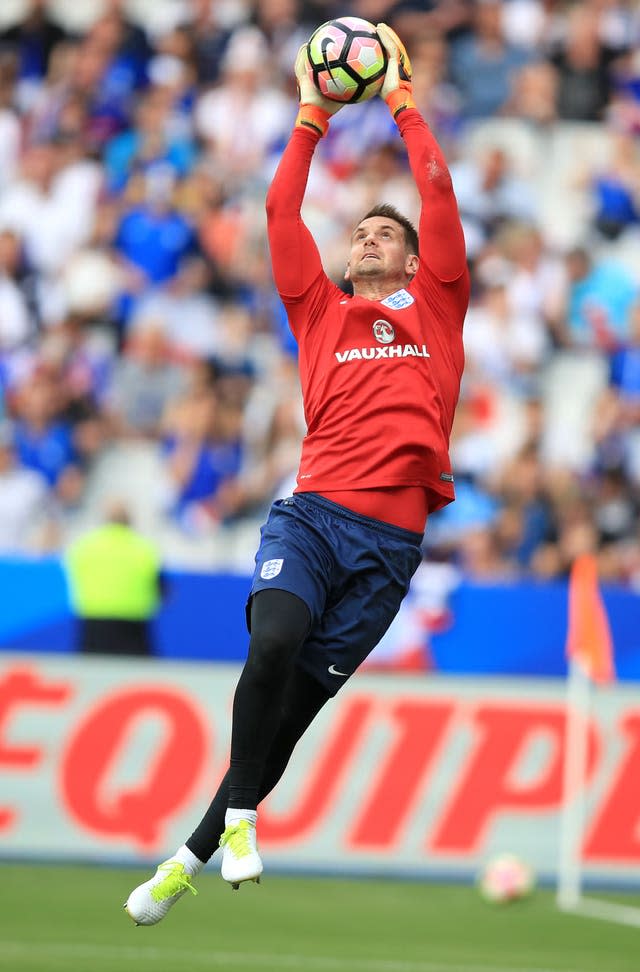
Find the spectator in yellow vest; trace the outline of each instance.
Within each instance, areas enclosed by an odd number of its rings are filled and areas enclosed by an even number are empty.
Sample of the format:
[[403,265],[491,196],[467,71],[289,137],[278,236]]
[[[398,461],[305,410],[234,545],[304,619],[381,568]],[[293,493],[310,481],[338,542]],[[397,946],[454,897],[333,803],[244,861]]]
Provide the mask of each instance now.
[[111,502],[106,512],[105,523],[91,530],[72,543],[64,558],[71,603],[79,624],[78,648],[85,653],[119,655],[152,655],[153,651],[150,623],[161,602],[161,566],[158,553],[152,543],[132,528],[129,511],[121,501]]

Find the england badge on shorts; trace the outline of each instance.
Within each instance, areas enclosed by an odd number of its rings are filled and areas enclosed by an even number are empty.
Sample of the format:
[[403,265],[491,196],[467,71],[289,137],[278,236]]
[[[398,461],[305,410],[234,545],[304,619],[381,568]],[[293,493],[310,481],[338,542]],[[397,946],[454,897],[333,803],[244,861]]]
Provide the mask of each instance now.
[[260,578],[267,580],[274,578],[280,574],[283,564],[283,559],[271,559],[263,563],[260,574]]

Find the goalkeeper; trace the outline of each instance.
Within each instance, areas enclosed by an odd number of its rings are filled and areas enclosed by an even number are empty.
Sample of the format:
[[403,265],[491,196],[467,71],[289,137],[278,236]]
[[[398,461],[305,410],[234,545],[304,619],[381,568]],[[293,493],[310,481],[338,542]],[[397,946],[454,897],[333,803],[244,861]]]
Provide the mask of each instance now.
[[324,274],[318,249],[300,214],[313,153],[340,104],[323,98],[307,76],[304,46],[295,63],[301,101],[295,127],[267,195],[267,217],[274,278],[299,347],[299,365],[307,425],[295,495],[274,503],[262,532],[248,607],[250,650],[234,696],[230,766],[212,802],[193,834],[171,859],[160,865],[153,877],[131,893],[125,907],[137,924],[156,924],[187,890],[194,891],[192,881],[220,844],[223,848],[222,877],[234,886],[259,879],[262,869],[255,836],[258,804],[278,782],[296,744],[319,710],[341,687],[379,641],[397,613],[421,558],[421,542],[428,514],[454,500],[448,445],[463,367],[462,328],[470,293],[463,235],[448,168],[439,146],[413,102],[410,63],[400,40],[384,23],[376,27],[390,59],[381,92],[404,140],[421,200],[419,231],[391,205],[381,204],[365,214],[353,231],[345,275],[354,290],[350,298]]

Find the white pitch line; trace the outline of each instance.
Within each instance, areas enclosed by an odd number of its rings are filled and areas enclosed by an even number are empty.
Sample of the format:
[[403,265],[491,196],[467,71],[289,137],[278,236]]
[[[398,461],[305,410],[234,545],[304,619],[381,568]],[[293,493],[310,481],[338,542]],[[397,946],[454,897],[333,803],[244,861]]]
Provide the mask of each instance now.
[[594,898],[582,897],[575,904],[565,905],[559,904],[561,911],[583,917],[596,918],[633,927],[640,927],[640,908],[621,904],[616,902]]
[[440,962],[404,961],[400,960],[344,958],[280,953],[271,955],[262,953],[236,953],[163,948],[143,945],[138,946],[98,945],[79,943],[0,941],[0,968],[3,958],[12,955],[15,959],[22,955],[29,957],[42,953],[52,957],[87,959],[103,959],[113,961],[150,959],[163,961],[166,965],[185,966],[189,963],[212,967],[230,967],[244,965],[279,970],[284,968],[312,970],[312,972],[396,972],[580,972],[577,970],[514,966],[492,966],[472,964],[444,964]]

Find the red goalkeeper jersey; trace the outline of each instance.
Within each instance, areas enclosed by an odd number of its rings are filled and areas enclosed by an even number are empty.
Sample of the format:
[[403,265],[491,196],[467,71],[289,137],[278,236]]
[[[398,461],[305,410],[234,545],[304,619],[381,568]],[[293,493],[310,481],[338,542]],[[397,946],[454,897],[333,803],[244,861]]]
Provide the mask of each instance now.
[[470,293],[463,234],[446,162],[432,134],[417,109],[408,109],[399,114],[399,129],[405,141],[411,168],[422,200],[419,228],[420,268],[409,285],[380,301],[348,296],[324,274],[318,249],[300,214],[311,161],[319,136],[310,128],[296,127],[284,152],[267,197],[267,218],[274,279],[299,348],[299,367],[307,428],[297,480],[297,491],[325,492],[397,486],[420,486],[427,490],[430,513],[455,498],[448,446],[464,362],[462,328]]

